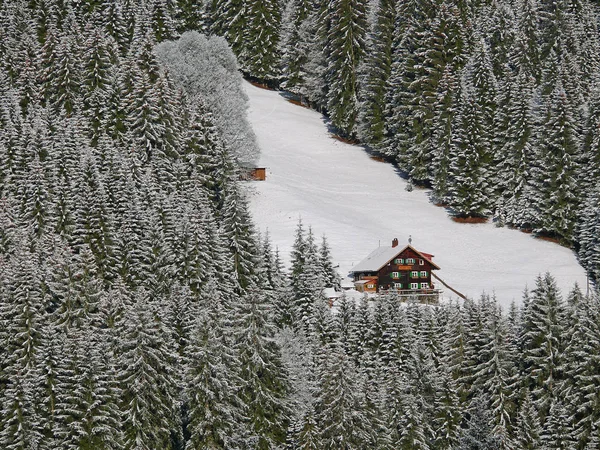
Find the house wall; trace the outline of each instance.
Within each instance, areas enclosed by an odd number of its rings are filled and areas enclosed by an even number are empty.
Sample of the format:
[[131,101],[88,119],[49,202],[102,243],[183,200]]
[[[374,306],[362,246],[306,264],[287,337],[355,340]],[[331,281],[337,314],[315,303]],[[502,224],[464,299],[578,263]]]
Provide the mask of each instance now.
[[[402,283],[402,289],[410,289],[410,283],[415,282],[421,283],[428,282],[431,289],[432,285],[431,276],[432,265],[428,260],[421,257],[411,249],[407,248],[402,253],[398,255],[387,265],[381,268],[379,272],[379,290],[393,288],[394,283]],[[414,258],[415,264],[410,265],[404,264],[402,265],[394,264],[394,260],[399,258],[406,259]],[[413,271],[418,271],[420,276],[421,271],[427,271],[427,277],[411,278],[409,274]],[[393,272],[399,272],[400,278],[395,278],[391,277]],[[424,261],[421,266],[420,261]]]

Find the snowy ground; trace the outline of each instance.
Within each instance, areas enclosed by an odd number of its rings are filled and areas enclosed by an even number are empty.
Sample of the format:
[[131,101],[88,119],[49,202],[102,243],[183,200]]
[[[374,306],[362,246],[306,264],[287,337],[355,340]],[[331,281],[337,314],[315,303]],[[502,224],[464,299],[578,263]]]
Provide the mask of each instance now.
[[564,294],[577,282],[584,290],[586,278],[572,251],[553,243],[537,239],[518,231],[497,227],[493,224],[459,224],[452,221],[444,209],[430,204],[427,190],[405,191],[406,181],[399,176],[392,165],[373,160],[361,147],[345,144],[331,137],[321,115],[316,112],[291,104],[276,92],[264,90],[245,82],[245,89],[250,99],[249,119],[257,135],[262,154],[259,165],[267,168],[267,181],[249,183],[252,213],[261,233],[268,229],[274,245],[278,247],[283,257],[287,258],[294,239],[294,232],[300,216],[305,225],[311,225],[318,239],[325,233],[332,248],[332,253],[342,275],[346,276],[350,269],[379,245],[391,245],[392,238],[397,237],[402,247],[412,234],[413,246],[419,250],[436,255],[434,260],[441,268],[436,274],[454,288],[468,296],[478,296],[483,292],[495,292],[502,305],[509,305],[514,298],[519,303],[525,285],[532,287],[538,274],[549,271],[554,275]]

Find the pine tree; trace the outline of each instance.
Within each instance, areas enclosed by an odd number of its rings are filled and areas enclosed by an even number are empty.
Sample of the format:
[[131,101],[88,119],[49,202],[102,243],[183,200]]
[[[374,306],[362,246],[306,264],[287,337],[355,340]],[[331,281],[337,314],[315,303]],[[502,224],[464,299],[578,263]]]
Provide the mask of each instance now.
[[570,293],[569,311],[571,318],[566,335],[570,338],[564,352],[565,380],[561,388],[565,401],[565,407],[568,418],[568,423],[574,428],[573,439],[577,441],[579,448],[587,445],[593,433],[595,424],[599,418],[598,411],[599,398],[597,386],[600,381],[600,374],[598,370],[597,351],[600,341],[600,330],[598,324],[598,297],[593,295],[589,297],[584,297],[577,287]]
[[[459,399],[457,386],[452,373],[452,356],[453,332],[451,327],[455,325],[449,322],[444,325],[442,341],[442,347],[439,354],[440,362],[437,372],[439,379],[436,387],[434,409],[435,413],[432,426],[435,437],[434,444],[434,448],[445,449],[455,448],[458,444],[462,414],[459,404]],[[456,310],[456,306],[453,305],[449,307]]]
[[331,250],[324,234],[319,250],[319,260],[322,274],[321,276],[325,286],[326,287],[339,289],[340,287],[341,277],[333,265]]
[[250,75],[264,81],[277,81],[279,77],[280,57],[278,50],[281,17],[280,2],[276,0],[258,0],[248,2],[244,41],[244,49],[239,58],[242,69]]
[[568,241],[572,240],[578,200],[579,188],[576,180],[579,137],[571,103],[560,81],[552,94],[552,101],[548,113],[548,117],[543,126],[543,136],[539,146],[537,158],[540,164],[535,167],[534,177],[536,193],[539,197],[538,213],[537,231],[561,237]]
[[448,175],[449,169],[453,130],[453,120],[456,109],[456,82],[455,75],[450,65],[447,65],[440,80],[438,88],[437,100],[434,107],[435,114],[432,125],[432,140],[434,144],[434,149],[432,157],[433,172],[431,181],[433,189],[433,196],[435,200],[441,203],[445,203],[448,192]]
[[250,432],[256,439],[256,449],[272,449],[285,442],[289,413],[286,397],[289,388],[281,360],[280,350],[273,339],[274,327],[269,317],[264,294],[253,288],[240,300],[235,311],[235,327],[237,350],[239,357],[239,375],[242,381],[239,396],[246,407],[246,415]]
[[186,349],[185,397],[188,411],[186,428],[190,436],[185,448],[234,448],[239,447],[244,436],[243,419],[245,411],[237,392],[241,383],[237,373],[239,361],[226,337],[227,329],[224,323],[223,303],[220,295],[213,285],[206,292],[206,310],[194,321],[190,342]]
[[136,294],[135,303],[127,310],[125,315],[117,325],[121,330],[120,342],[118,344],[119,378],[122,388],[122,392],[120,404],[123,415],[124,448],[128,449],[160,445],[162,449],[171,449],[172,437],[178,435],[180,426],[178,414],[177,387],[175,377],[177,358],[174,344],[157,312],[156,306],[149,303],[142,290]]
[[111,449],[122,448],[121,415],[118,405],[120,390],[116,374],[116,367],[113,354],[109,349],[109,342],[101,335],[103,331],[88,329],[66,334],[67,344],[64,348],[68,356],[61,362],[57,380],[56,418],[60,424],[55,434],[60,438],[61,447],[70,448],[84,448]]
[[310,0],[288,0],[282,16],[280,46],[282,73],[284,79],[281,84],[283,88],[293,93],[300,95],[300,101],[303,102],[307,94],[305,85],[306,81],[306,65],[308,61],[309,53],[309,47],[312,37],[310,32],[312,3]]
[[475,89],[468,78],[464,77],[461,84],[459,100],[459,108],[455,117],[456,123],[454,129],[452,144],[450,148],[448,176],[448,192],[447,197],[449,205],[458,217],[486,217],[490,212],[491,202],[489,188],[489,180],[487,172],[489,148],[485,138],[487,134],[482,130],[486,125],[484,114],[481,106],[478,102]]
[[356,128],[358,112],[358,67],[362,60],[365,50],[366,22],[366,14],[367,2],[363,0],[331,0],[329,19],[331,23],[327,36],[328,49],[327,58],[327,83],[329,87],[327,99],[327,109],[333,125],[344,135],[352,137],[356,136]]
[[366,433],[364,427],[365,421],[355,375],[356,371],[348,357],[344,352],[340,342],[332,342],[324,352],[322,361],[318,371],[319,377],[319,387],[316,405],[317,414],[316,419],[320,432],[320,448],[327,449],[354,449],[363,448]]
[[392,58],[392,46],[394,37],[396,12],[396,0],[382,0],[376,5],[375,18],[372,27],[369,31],[366,42],[366,48],[360,93],[361,105],[359,112],[359,122],[357,133],[362,141],[376,148],[380,145],[383,139],[385,122],[384,111],[385,90],[387,81],[391,74]]
[[229,190],[225,192],[224,204],[222,212],[221,223],[222,232],[224,237],[228,241],[233,263],[233,270],[236,275],[239,287],[244,290],[251,287],[257,283],[256,263],[257,247],[256,238],[246,199],[242,195],[238,187],[231,185]]
[[587,200],[582,203],[582,208],[580,214],[580,223],[578,228],[577,239],[579,247],[578,257],[584,267],[589,275],[594,280],[600,280],[600,239],[597,237],[600,236],[600,189],[592,190]]
[[500,448],[500,439],[493,434],[490,424],[490,415],[485,405],[486,401],[482,396],[476,396],[471,403],[467,425],[462,431],[459,446],[460,450],[482,450],[487,449],[491,450]]
[[541,430],[541,426],[539,422],[538,414],[534,407],[530,394],[526,392],[519,409],[515,427],[516,432],[515,441],[516,446],[519,448],[531,450],[539,448],[541,444],[540,440]]
[[533,150],[533,119],[531,115],[531,104],[533,93],[533,85],[531,75],[524,71],[520,71],[514,84],[508,84],[510,92],[504,120],[508,124],[503,140],[503,147],[499,149],[500,154],[498,171],[500,183],[498,189],[500,196],[497,213],[501,221],[514,225],[525,227],[532,223],[534,219],[530,205],[533,199],[531,197],[533,193],[531,167],[534,155]]
[[304,272],[304,268],[307,249],[306,246],[306,238],[304,226],[301,218],[299,218],[295,233],[294,241],[290,257],[291,259],[291,273],[290,271],[291,284],[295,294],[297,297],[300,291],[299,281],[300,275]]
[[557,449],[572,448],[574,443],[572,441],[570,437],[571,433],[570,424],[566,410],[563,404],[559,400],[554,399],[551,404],[548,415],[545,420],[541,435],[541,441],[545,449],[552,450]]
[[245,49],[245,35],[248,16],[248,2],[243,0],[210,0],[210,14],[212,18],[211,32],[225,38],[230,45],[234,53],[239,57]]
[[527,306],[523,313],[523,332],[521,357],[523,361],[523,371],[522,376],[525,384],[530,390],[534,404],[542,422],[545,422],[551,404],[557,393],[558,386],[561,380],[562,357],[561,353],[564,345],[562,341],[563,329],[563,322],[565,313],[560,294],[556,286],[556,282],[549,273],[536,279],[536,288],[532,292]]

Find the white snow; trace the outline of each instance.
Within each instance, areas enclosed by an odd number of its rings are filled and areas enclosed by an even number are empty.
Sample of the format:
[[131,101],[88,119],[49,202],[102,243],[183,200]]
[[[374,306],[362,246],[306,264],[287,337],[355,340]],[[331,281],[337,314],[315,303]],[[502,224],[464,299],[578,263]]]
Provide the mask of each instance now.
[[268,168],[266,181],[248,183],[253,217],[261,232],[269,231],[274,246],[278,247],[286,263],[293,243],[295,230],[300,216],[306,226],[310,225],[318,239],[325,233],[332,249],[333,258],[343,276],[355,265],[380,245],[390,246],[393,238],[398,237],[401,247],[408,243],[408,236],[412,235],[412,244],[417,250],[435,255],[433,261],[442,268],[436,274],[454,288],[467,296],[478,297],[482,292],[495,293],[501,304],[508,306],[514,298],[519,304],[525,286],[534,287],[537,274],[551,271],[565,296],[576,281],[585,292],[586,276],[572,251],[554,243],[538,239],[519,231],[496,227],[493,223],[479,224],[460,224],[451,220],[445,210],[432,204],[428,198],[428,191],[415,188],[412,192],[405,191],[406,181],[399,176],[392,165],[374,160],[360,147],[342,143],[329,134],[321,114],[290,103],[276,92],[258,88],[245,82],[244,86],[250,100],[249,120],[257,135],[261,152],[259,166]]

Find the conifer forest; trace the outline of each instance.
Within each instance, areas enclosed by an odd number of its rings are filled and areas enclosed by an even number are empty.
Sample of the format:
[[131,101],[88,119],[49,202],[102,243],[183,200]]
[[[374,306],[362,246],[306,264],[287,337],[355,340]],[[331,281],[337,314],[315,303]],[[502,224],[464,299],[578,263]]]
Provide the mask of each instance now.
[[328,241],[299,220],[288,268],[267,234],[255,230],[240,174],[258,160],[258,143],[246,118],[247,100],[241,84],[244,78],[286,91],[298,101],[325,114],[333,132],[390,158],[412,182],[432,189],[432,199],[458,217],[483,218],[557,240],[573,248],[591,280],[600,283],[600,6],[587,0],[0,0],[0,450],[145,450],[252,449],[353,450],[600,449],[600,297],[593,288],[559,292],[552,274],[540,274],[518,303],[503,311],[493,294],[433,306],[401,301],[392,294],[354,301],[342,296],[332,309],[322,290],[340,285]]

